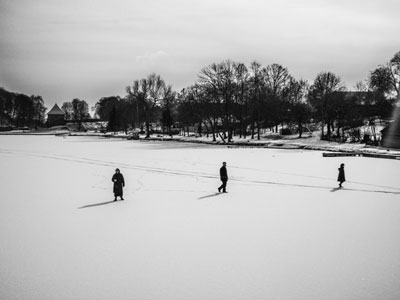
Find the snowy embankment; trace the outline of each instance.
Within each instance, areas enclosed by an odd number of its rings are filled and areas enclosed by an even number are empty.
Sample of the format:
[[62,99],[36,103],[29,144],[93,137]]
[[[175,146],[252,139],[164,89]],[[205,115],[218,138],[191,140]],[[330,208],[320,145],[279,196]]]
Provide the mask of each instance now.
[[[320,151],[288,150],[256,148],[232,148],[216,145],[130,141],[123,139],[101,139],[97,137],[15,136],[0,136],[0,184],[2,195],[0,203],[0,299],[72,299],[229,300],[254,299],[307,300],[400,299],[400,185],[400,161],[360,157],[323,157]],[[126,180],[125,201],[113,202],[111,177],[116,167],[120,168]],[[218,171],[222,161],[228,162],[228,194],[216,193],[219,182]],[[340,163],[345,163],[347,181],[342,189],[337,188],[336,175]]]
[[[388,148],[367,145],[363,143],[343,143],[321,140],[319,131],[312,134],[304,134],[302,138],[298,138],[298,134],[294,135],[282,136],[278,134],[270,133],[263,135],[260,140],[256,139],[235,137],[231,143],[226,143],[218,137],[215,142],[210,136],[204,135],[200,137],[193,134],[191,136],[154,134],[149,138],[145,138],[145,135],[141,135],[140,140],[145,141],[181,142],[188,143],[215,145],[223,145],[231,147],[241,147],[252,148],[254,147],[280,149],[297,149],[321,151],[326,151],[342,153],[351,153],[355,155],[359,155],[371,157],[400,159],[400,149]],[[21,131],[0,132],[0,135],[45,135],[98,137],[128,139],[132,137],[122,132],[116,133],[103,133],[90,131],[84,132],[72,132],[66,129],[55,129],[53,130],[31,131]]]

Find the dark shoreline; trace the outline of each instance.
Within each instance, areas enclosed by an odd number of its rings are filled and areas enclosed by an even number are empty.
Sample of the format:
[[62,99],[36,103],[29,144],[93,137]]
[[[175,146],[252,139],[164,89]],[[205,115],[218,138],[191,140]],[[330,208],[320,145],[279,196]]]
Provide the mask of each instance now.
[[[229,148],[260,148],[273,149],[296,150],[327,151],[327,153],[323,153],[323,157],[356,156],[369,157],[400,160],[400,149],[393,149],[374,147],[368,147],[357,149],[352,149],[346,148],[346,144],[327,145],[309,144],[283,143],[278,141],[274,142],[266,141],[258,141],[254,142],[250,141],[246,142],[240,141],[226,143],[219,141],[214,142],[212,141],[199,140],[195,138],[191,138],[181,137],[177,138],[165,137],[153,137],[147,138],[141,138],[132,141],[144,142],[148,142],[152,141],[157,142],[172,142],[200,144],[215,146],[225,146]],[[122,135],[87,133],[89,134],[75,133],[70,133],[62,131],[58,132],[0,132],[0,136],[14,135],[23,136],[44,136],[77,137],[91,137],[121,139],[132,139],[128,136]],[[384,151],[389,153],[380,153]]]

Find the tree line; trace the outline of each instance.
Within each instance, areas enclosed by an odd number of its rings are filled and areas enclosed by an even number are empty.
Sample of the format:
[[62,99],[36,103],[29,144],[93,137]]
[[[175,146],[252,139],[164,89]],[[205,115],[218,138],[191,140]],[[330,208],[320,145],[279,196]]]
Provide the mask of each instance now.
[[78,129],[81,130],[82,125],[82,121],[86,120],[86,119],[90,118],[89,109],[88,103],[84,100],[78,99],[80,98],[76,98],[69,102],[68,101],[64,102],[61,108],[64,112],[66,122],[67,121],[74,121],[78,123],[79,127]]
[[33,95],[29,96],[24,94],[11,92],[3,88],[0,88],[0,126],[3,127],[9,126],[22,127],[37,128],[44,125],[46,118],[46,111],[47,109],[41,96],[37,96]]
[[320,72],[311,84],[304,80],[294,78],[284,66],[277,64],[263,66],[257,62],[253,62],[249,65],[229,60],[211,64],[202,69],[193,85],[176,92],[158,74],[151,74],[145,78],[135,81],[127,87],[125,97],[114,96],[101,98],[96,105],[96,115],[103,120],[108,122],[109,131],[126,130],[133,128],[141,128],[149,137],[151,132],[151,124],[160,124],[164,131],[169,132],[174,124],[182,128],[195,127],[200,135],[205,131],[215,139],[219,136],[223,141],[230,142],[235,135],[260,139],[261,130],[268,128],[277,131],[279,125],[287,125],[287,130],[295,129],[301,137],[305,127],[310,124],[319,124],[323,139],[341,139],[345,131],[350,132],[357,138],[357,128],[367,122],[374,130],[376,120],[389,118],[393,110],[395,101],[399,96],[400,74],[400,50],[389,62],[371,71],[367,79],[357,82],[354,92],[347,91],[344,83],[339,76],[331,72]]
[[[154,124],[158,124],[164,132],[171,132],[173,127],[186,128],[196,128],[198,133],[210,135],[215,140],[219,137],[224,141],[230,142],[235,135],[260,139],[261,132],[267,128],[278,132],[278,126],[284,125],[286,131],[297,131],[300,138],[309,125],[320,126],[323,139],[341,139],[345,132],[351,132],[357,139],[357,128],[367,122],[373,130],[377,120],[389,118],[393,109],[395,100],[399,98],[400,74],[400,51],[395,54],[391,60],[371,71],[365,80],[357,82],[354,92],[347,91],[345,84],[338,75],[331,72],[321,72],[317,74],[312,84],[302,79],[297,79],[283,66],[279,64],[262,65],[254,61],[248,65],[230,60],[210,64],[199,71],[197,80],[191,85],[177,92],[158,75],[153,73],[145,78],[134,80],[132,84],[126,87],[126,96],[103,97],[95,104],[95,116],[108,123],[108,131],[117,131],[138,128],[150,136]],[[9,92],[0,88],[0,126],[6,125],[36,127],[45,125],[46,108],[40,96],[31,96]],[[76,98],[69,102],[64,102],[61,108],[65,113],[65,118],[80,123],[90,117],[87,101]]]
[[[3,88],[0,88],[0,127],[37,128],[46,126],[46,111],[48,110],[45,106],[42,97],[34,95],[30,96],[24,94],[11,92]],[[82,121],[90,117],[87,101],[75,98],[70,102],[64,102],[61,108],[65,114],[65,120],[77,121],[80,125]]]

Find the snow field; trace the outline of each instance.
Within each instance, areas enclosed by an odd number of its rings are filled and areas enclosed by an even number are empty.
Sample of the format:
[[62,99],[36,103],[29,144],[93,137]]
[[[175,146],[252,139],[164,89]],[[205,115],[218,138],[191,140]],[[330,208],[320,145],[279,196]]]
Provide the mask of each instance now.
[[[0,136],[0,185],[2,193],[0,204],[0,299],[9,299],[223,299],[399,299],[400,259],[400,161],[355,157],[322,158],[321,152],[291,150],[253,149],[216,147],[177,143],[161,143],[74,137]],[[126,180],[125,201],[113,202],[111,176],[118,166]],[[220,184],[218,171],[222,161],[228,161],[228,194],[217,194],[217,188]],[[341,162],[345,163],[346,179],[343,190],[337,189],[337,169]]]

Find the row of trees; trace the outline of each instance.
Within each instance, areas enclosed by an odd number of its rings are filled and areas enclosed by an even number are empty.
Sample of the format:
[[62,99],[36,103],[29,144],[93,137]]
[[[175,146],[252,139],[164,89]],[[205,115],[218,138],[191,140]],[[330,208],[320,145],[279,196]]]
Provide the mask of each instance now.
[[[41,96],[28,96],[24,94],[10,92],[3,88],[0,88],[0,126],[3,127],[7,126],[12,127],[23,127],[36,128],[45,126],[47,109]],[[76,121],[80,124],[84,120],[90,117],[87,101],[75,99],[70,102],[64,102],[61,109],[64,111],[66,120]]]
[[214,138],[222,130],[221,138],[230,142],[234,132],[246,137],[249,127],[252,139],[256,134],[259,138],[261,128],[273,127],[290,120],[304,119],[311,109],[304,100],[308,84],[302,80],[297,80],[289,74],[288,70],[280,65],[274,64],[264,67],[254,61],[248,68],[243,64],[228,60],[217,64],[212,64],[200,71],[198,82],[180,93],[180,121],[189,126],[193,118],[203,123],[206,128],[210,130]]
[[32,96],[28,96],[24,94],[10,92],[3,88],[0,88],[0,126],[32,127],[36,128],[44,125],[46,114],[46,108],[43,101],[42,97],[33,95]]
[[88,103],[84,100],[83,100],[76,98],[69,102],[64,102],[61,108],[64,111],[65,115],[65,120],[70,121],[74,121],[78,123],[79,125],[79,130],[81,130],[82,122],[82,121],[87,119],[90,118],[89,109]]
[[136,81],[126,88],[127,95],[123,97],[107,97],[100,99],[96,105],[96,114],[103,120],[109,121],[109,129],[114,131],[131,127],[139,127],[146,130],[148,137],[151,130],[150,123],[160,123],[168,132],[172,125],[178,123],[182,126],[196,126],[200,129],[205,128],[215,139],[218,135],[225,141],[231,141],[234,134],[244,137],[260,138],[261,129],[270,128],[277,130],[277,126],[283,124],[296,128],[301,138],[304,126],[310,123],[321,124],[322,137],[328,139],[340,137],[345,129],[354,129],[367,121],[373,126],[375,120],[389,117],[393,108],[394,99],[399,96],[400,72],[400,51],[394,55],[390,62],[373,70],[364,82],[358,82],[354,92],[348,92],[343,81],[336,74],[329,72],[320,72],[311,85],[304,80],[295,79],[286,68],[278,64],[272,64],[264,67],[255,61],[248,66],[242,63],[227,60],[220,63],[214,63],[202,69],[199,74],[198,79],[193,85],[177,93],[158,75],[152,74],[145,78]]
[[167,85],[160,75],[152,74],[140,80],[135,80],[132,85],[126,88],[127,96],[123,98],[119,97],[105,97],[100,99],[97,103],[95,108],[96,114],[99,118],[108,122],[109,131],[116,131],[120,129],[126,130],[130,127],[136,127],[146,131],[148,137],[151,131],[150,124],[160,122],[168,132],[175,121],[178,121],[177,110],[177,93],[173,91],[171,85]]
[[[24,94],[11,92],[3,88],[0,88],[0,126],[3,127],[9,126],[10,127],[23,127],[36,128],[45,126],[47,109],[41,96],[28,96]],[[63,102],[62,109],[65,114],[65,119],[78,122],[80,125],[83,120],[90,118],[89,109],[86,101],[78,99],[74,99],[70,102]]]
[[[182,127],[196,126],[200,132],[205,129],[215,139],[218,135],[225,141],[231,141],[234,134],[244,137],[259,138],[262,130],[266,128],[277,130],[278,125],[286,125],[290,128],[296,128],[301,138],[304,127],[309,124],[320,124],[323,138],[329,139],[343,135],[344,129],[355,129],[367,120],[372,127],[376,119],[388,118],[393,108],[394,99],[399,98],[400,80],[400,51],[390,61],[372,71],[365,81],[357,83],[355,92],[348,92],[343,81],[336,74],[329,72],[319,72],[311,85],[305,80],[294,78],[284,66],[277,64],[263,66],[255,61],[249,65],[229,60],[212,64],[202,69],[193,85],[176,93],[158,74],[151,74],[145,78],[135,81],[126,88],[126,96],[122,97],[116,96],[100,98],[95,107],[95,113],[102,121],[108,121],[108,129],[113,131],[139,128],[150,135],[151,131],[151,124],[161,124],[165,131],[170,131],[172,126],[178,124]],[[8,125],[36,127],[44,124],[46,109],[40,96],[29,96],[10,92],[0,88],[0,126]],[[67,120],[73,120],[81,124],[82,120],[89,118],[88,105],[85,100],[75,99],[62,105]]]

